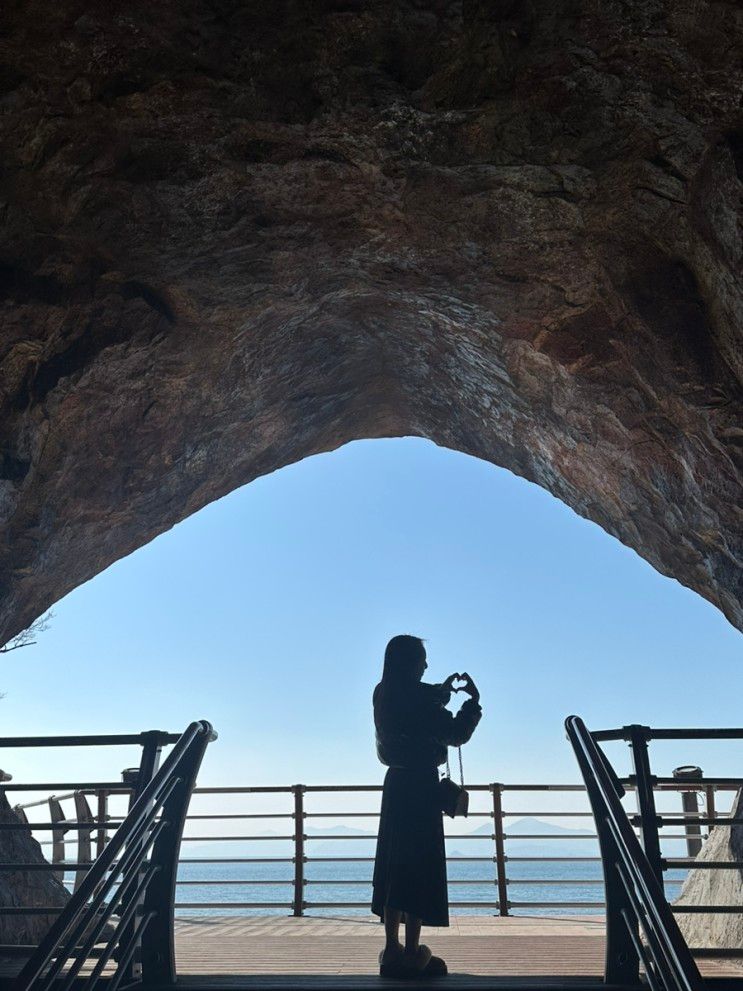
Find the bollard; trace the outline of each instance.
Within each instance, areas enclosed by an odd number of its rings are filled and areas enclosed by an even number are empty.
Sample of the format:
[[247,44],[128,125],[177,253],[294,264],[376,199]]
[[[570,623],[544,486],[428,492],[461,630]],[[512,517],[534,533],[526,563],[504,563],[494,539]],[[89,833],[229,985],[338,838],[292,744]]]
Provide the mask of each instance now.
[[[697,790],[681,791],[682,807],[685,819],[684,831],[686,835],[687,852],[689,857],[695,859],[702,849],[702,843],[701,826],[691,818],[685,818],[693,814],[699,816],[699,810],[697,800]],[[701,767],[688,765],[675,768],[672,773],[674,778],[682,781],[701,782],[703,775]]]

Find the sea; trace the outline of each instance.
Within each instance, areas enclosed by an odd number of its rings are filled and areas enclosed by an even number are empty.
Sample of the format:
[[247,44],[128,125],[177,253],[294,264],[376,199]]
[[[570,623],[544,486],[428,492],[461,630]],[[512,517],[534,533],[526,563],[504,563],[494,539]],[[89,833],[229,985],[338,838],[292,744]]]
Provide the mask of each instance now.
[[[290,914],[295,869],[292,864],[205,864],[183,863],[179,867],[175,914],[179,917],[205,916]],[[508,892],[512,915],[580,915],[603,914],[604,889],[600,862],[571,862],[513,863],[508,865]],[[305,870],[305,901],[310,904],[303,911],[310,916],[335,915],[352,916],[369,914],[371,897],[371,863],[307,863]],[[492,864],[450,861],[448,867],[450,910],[452,914],[492,915],[499,913],[492,903],[497,900],[497,885]],[[685,871],[668,871],[665,891],[671,901],[679,894]],[[262,903],[252,907],[245,903]]]

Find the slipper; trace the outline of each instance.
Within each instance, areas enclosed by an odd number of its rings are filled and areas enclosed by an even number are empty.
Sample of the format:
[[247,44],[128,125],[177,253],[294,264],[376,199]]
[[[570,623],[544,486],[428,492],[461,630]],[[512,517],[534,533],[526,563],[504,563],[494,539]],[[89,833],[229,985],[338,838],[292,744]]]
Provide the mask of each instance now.
[[379,972],[381,977],[392,978],[406,978],[408,975],[408,969],[405,965],[404,960],[404,953],[401,947],[399,953],[392,955],[387,961],[383,962],[385,951],[381,951],[378,956],[379,962]]
[[433,978],[448,975],[448,969],[446,963],[442,958],[435,956],[431,956],[430,960],[422,972],[421,976]]
[[[433,957],[430,950],[426,945],[420,945],[414,957],[402,951],[383,963],[384,950],[379,954],[380,972],[380,977],[400,979],[415,979],[423,975],[430,976],[438,976],[439,970],[434,967],[434,973],[429,975],[427,969],[433,960],[439,960]],[[444,974],[446,969],[444,963]]]
[[416,954],[411,958],[411,954],[405,953],[404,955],[408,969],[415,975],[419,975],[424,972],[426,968],[432,959],[432,954],[430,949],[427,945],[419,944]]

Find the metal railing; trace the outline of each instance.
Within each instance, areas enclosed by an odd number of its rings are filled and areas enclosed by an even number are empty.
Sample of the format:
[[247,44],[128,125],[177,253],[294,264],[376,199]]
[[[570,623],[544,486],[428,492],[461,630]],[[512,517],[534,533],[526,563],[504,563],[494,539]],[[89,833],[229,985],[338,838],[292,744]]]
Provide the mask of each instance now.
[[[161,731],[149,731],[138,734],[105,734],[68,736],[0,737],[0,750],[38,748],[119,747],[135,745],[141,749],[139,766],[131,773],[129,784],[100,782],[66,783],[4,781],[0,786],[4,792],[16,793],[50,791],[59,788],[74,788],[75,815],[70,819],[66,819],[59,803],[53,795],[44,801],[49,806],[50,818],[49,823],[29,824],[23,805],[16,805],[16,820],[0,824],[2,831],[20,831],[39,830],[52,833],[52,840],[41,841],[41,846],[52,846],[52,863],[40,856],[27,863],[0,860],[0,872],[16,874],[33,871],[51,871],[61,878],[65,867],[76,870],[75,887],[79,886],[91,865],[90,839],[93,816],[85,798],[85,790],[106,790],[126,795],[131,802],[157,771],[163,747],[178,740],[179,736]],[[0,917],[17,915],[54,917],[64,910],[62,905],[6,905],[0,907]],[[64,865],[64,834],[69,831],[76,833],[78,854],[84,857],[84,863]],[[0,957],[30,952],[34,947],[0,943]],[[27,803],[30,808],[39,803]]]
[[[566,719],[566,729],[584,779],[593,810],[601,849],[607,904],[605,983],[624,986],[641,985],[640,964],[653,991],[702,991],[704,983],[694,959],[679,929],[664,893],[661,875],[640,843],[621,801],[625,790],[610,764],[580,718],[573,716]],[[638,799],[643,811],[642,832],[647,835],[649,803],[652,797],[652,783],[645,774],[643,756],[643,751],[635,754]],[[636,742],[641,737],[633,732],[630,738]]]
[[[690,869],[712,871],[743,870],[743,860],[699,860],[691,856],[685,858],[664,856],[661,843],[663,828],[694,825],[694,832],[685,835],[694,841],[701,826],[728,828],[743,824],[743,819],[734,815],[718,815],[715,806],[714,793],[723,790],[738,793],[743,787],[743,777],[706,777],[695,784],[692,779],[684,779],[683,790],[703,787],[707,798],[706,815],[688,812],[681,815],[669,815],[658,812],[655,795],[660,791],[679,787],[680,778],[653,775],[649,754],[649,743],[654,740],[743,740],[743,728],[656,728],[635,724],[616,729],[596,731],[591,734],[594,742],[625,741],[630,749],[634,773],[627,778],[617,779],[622,786],[636,789],[638,814],[629,818],[631,825],[637,828],[643,852],[655,878],[663,890],[664,873],[673,869]],[[743,913],[743,904],[675,904],[670,906],[671,913],[715,915]],[[692,947],[693,956],[704,956],[743,958],[743,947]],[[610,772],[614,773],[600,748],[597,748]]]
[[[79,975],[84,976],[86,991],[92,991],[104,976],[108,991],[137,984],[173,984],[175,980],[173,908],[180,841],[192,790],[206,748],[215,735],[209,722],[193,722],[181,736],[157,735],[177,742],[159,769],[155,770],[157,748],[145,747],[129,810],[96,861],[87,870],[73,895],[15,980],[14,991],[70,991]],[[77,827],[90,832],[88,819]],[[106,741],[120,743],[121,738]]]
[[[328,869],[331,864],[371,865],[374,856],[355,854],[354,845],[360,842],[373,843],[376,833],[352,834],[332,832],[321,835],[307,831],[312,820],[377,820],[379,812],[368,809],[312,810],[312,799],[330,795],[344,796],[338,805],[347,805],[351,795],[379,796],[382,787],[375,785],[296,785],[290,786],[240,786],[195,788],[188,824],[275,821],[288,826],[279,833],[189,833],[183,837],[184,855],[180,858],[179,895],[174,908],[183,911],[224,912],[263,910],[289,911],[298,916],[322,909],[369,908],[371,880],[334,876],[312,877],[313,869]],[[482,864],[482,872],[472,877],[449,877],[453,890],[452,909],[485,909],[504,916],[517,912],[561,911],[600,912],[605,908],[598,844],[594,855],[575,855],[571,848],[577,842],[596,843],[596,832],[571,835],[560,832],[531,834],[511,831],[504,820],[524,816],[579,821],[593,816],[589,806],[545,809],[548,797],[568,795],[581,801],[587,792],[581,784],[467,784],[474,797],[469,820],[492,822],[492,829],[476,835],[464,831],[464,820],[451,823],[448,842],[477,842],[483,854],[447,857],[451,875],[456,875],[467,864]],[[658,791],[683,794],[693,791],[706,796],[708,815],[680,813],[667,817],[668,822],[688,828],[690,823],[706,826],[729,821],[715,809],[714,795],[737,788],[729,779],[707,779],[697,782],[661,779]],[[120,820],[110,814],[109,799],[121,793],[109,785],[103,790],[82,790],[97,810],[85,827],[96,835],[98,847],[106,845],[109,827]],[[287,893],[285,898],[188,900],[188,892],[267,887]],[[248,800],[273,799],[285,803],[279,810],[214,812],[214,803],[230,796]],[[268,865],[287,870],[286,877],[209,877],[205,872],[223,867],[227,871],[253,868]],[[76,872],[74,886],[89,868],[78,846],[75,860],[66,862],[64,838],[51,850],[61,868]],[[267,854],[239,855],[229,848],[237,843],[266,846]],[[538,897],[544,889],[563,890],[567,887],[581,890],[578,898]],[[321,848],[329,842],[348,844],[348,855],[325,856]],[[192,845],[202,843],[220,846],[218,854],[191,855]],[[664,862],[678,872],[690,869],[693,858],[673,858]],[[539,843],[543,851],[522,850],[515,855],[513,843]],[[466,899],[458,896],[461,886],[483,892],[484,897]],[[311,896],[321,886],[339,895],[328,901]],[[369,889],[363,898],[342,897],[348,887]],[[269,855],[270,846],[278,842],[292,851],[282,856]],[[57,796],[55,803],[77,802],[79,791]],[[693,834],[682,831],[666,838],[685,843]],[[24,805],[26,810],[51,802],[46,799]],[[633,779],[623,779],[628,792],[636,790]],[[539,809],[524,808],[541,796]],[[672,887],[681,887],[680,877],[666,882]],[[580,876],[587,871],[595,871],[595,877]],[[559,869],[561,877],[545,876]],[[514,889],[528,894],[512,897]],[[537,876],[524,872],[541,868]],[[207,811],[194,811],[205,802]],[[639,815],[631,819],[639,827]]]

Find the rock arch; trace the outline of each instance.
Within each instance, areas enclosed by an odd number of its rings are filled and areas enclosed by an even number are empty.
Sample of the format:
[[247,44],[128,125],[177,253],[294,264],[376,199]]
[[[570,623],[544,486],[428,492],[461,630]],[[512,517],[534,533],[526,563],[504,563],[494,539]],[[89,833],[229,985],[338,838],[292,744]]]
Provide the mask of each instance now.
[[0,290],[3,320],[0,367],[0,643],[18,631],[63,594],[210,501],[266,471],[356,438],[416,433],[504,466],[536,482],[720,607],[732,622],[743,628],[741,509],[743,326],[741,262],[743,15],[735,2],[548,0],[416,2],[173,0],[128,9],[39,1],[3,10]]

